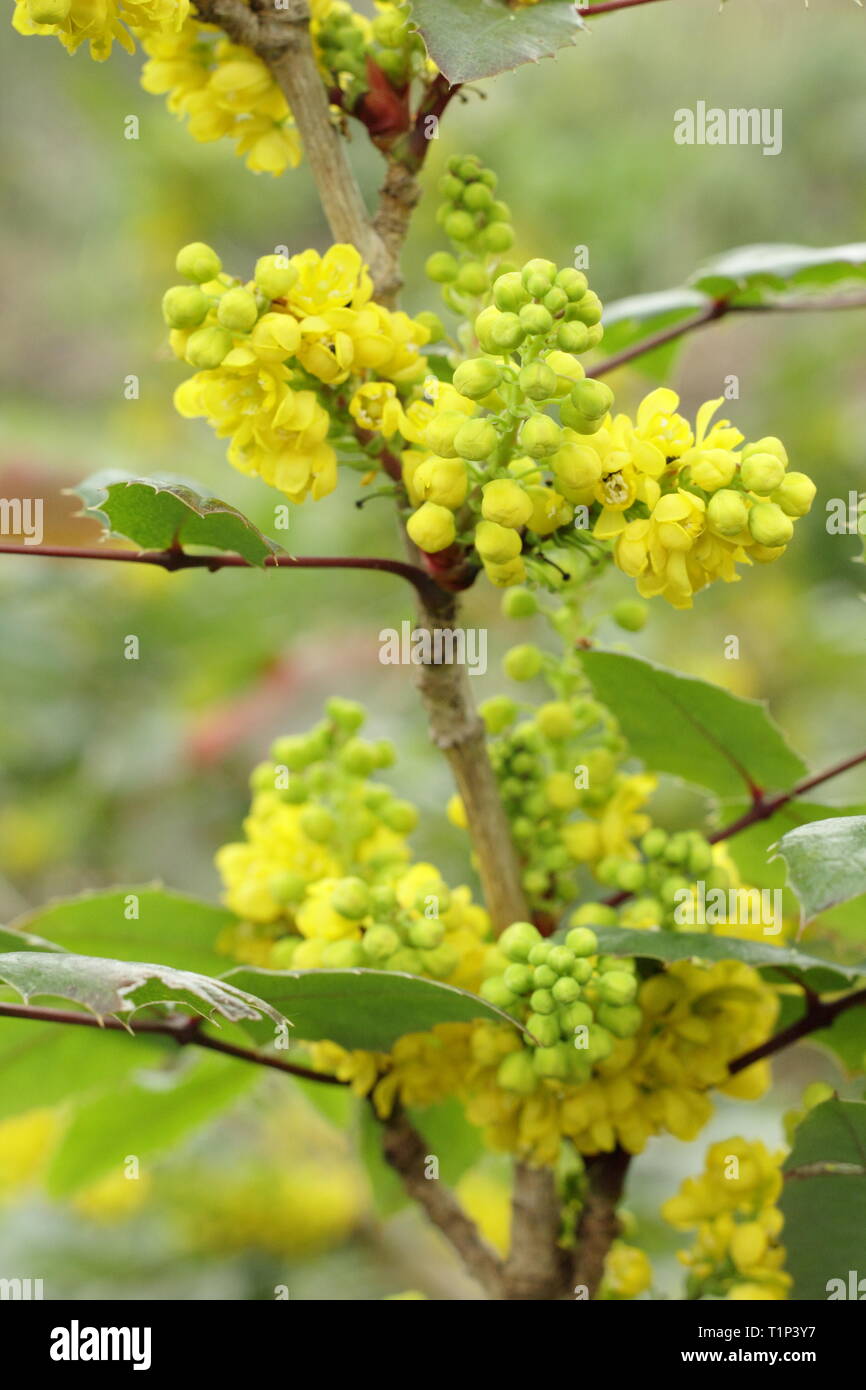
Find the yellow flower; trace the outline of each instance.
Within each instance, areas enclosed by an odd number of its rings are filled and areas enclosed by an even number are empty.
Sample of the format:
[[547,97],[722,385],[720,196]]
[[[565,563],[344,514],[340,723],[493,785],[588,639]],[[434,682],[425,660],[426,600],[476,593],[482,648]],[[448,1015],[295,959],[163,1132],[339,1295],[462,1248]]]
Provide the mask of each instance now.
[[618,1239],[613,1244],[605,1257],[604,1284],[605,1290],[622,1299],[635,1298],[650,1287],[652,1282],[652,1266],[645,1252]]
[[424,502],[420,508],[410,517],[407,526],[408,535],[423,552],[434,553],[443,550],[454,542],[456,530],[453,514],[448,508],[432,502]]

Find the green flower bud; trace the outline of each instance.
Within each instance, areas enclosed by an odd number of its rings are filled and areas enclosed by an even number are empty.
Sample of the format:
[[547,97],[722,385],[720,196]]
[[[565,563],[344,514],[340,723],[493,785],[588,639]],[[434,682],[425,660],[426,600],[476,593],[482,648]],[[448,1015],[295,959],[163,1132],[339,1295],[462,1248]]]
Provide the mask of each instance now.
[[782,442],[776,437],[768,436],[744,446],[741,457],[744,462],[756,454],[769,454],[775,456],[787,469],[788,461],[788,455]]
[[194,242],[185,246],[178,252],[175,265],[179,274],[185,278],[201,284],[215,279],[222,270],[222,262],[214,249],[202,242]]
[[193,332],[187,342],[186,349],[186,359],[189,364],[199,370],[209,370],[216,369],[232,349],[232,337],[225,329],[216,327],[204,327]]
[[550,457],[562,446],[562,430],[550,417],[542,414],[534,414],[524,421],[520,429],[518,437],[520,446],[533,459],[542,459]]
[[687,862],[689,873],[696,878],[700,877],[709,871],[713,865],[712,849],[708,842],[701,837],[695,837],[692,843]]
[[258,289],[270,300],[286,298],[299,277],[297,269],[286,256],[274,254],[261,257],[257,260],[254,273],[254,282]]
[[503,732],[516,718],[519,711],[516,702],[505,694],[491,697],[479,705],[479,712],[483,720],[488,733],[495,735]]
[[[531,294],[538,295],[545,293],[553,285],[557,272],[557,268],[553,262],[540,258],[536,258],[527,262],[522,269],[522,278],[524,284]],[[532,289],[533,284],[539,285],[541,289]]]
[[522,1048],[520,1051],[511,1053],[504,1057],[497,1070],[497,1083],[501,1088],[523,1095],[529,1095],[537,1089],[539,1079],[533,1064],[531,1051]]
[[502,977],[507,987],[516,995],[530,994],[534,986],[534,970],[526,964],[514,962],[506,968]]
[[558,272],[555,279],[555,284],[563,289],[571,302],[576,302],[584,296],[588,288],[588,281],[585,273],[570,267],[565,267]]
[[574,317],[572,321],[578,321],[590,328],[600,323],[602,312],[602,305],[598,296],[591,290],[587,290],[577,303],[570,306],[570,311]]
[[575,731],[576,723],[573,710],[567,701],[550,701],[540,707],[536,715],[538,727],[545,737],[554,741],[558,741],[568,738]]
[[[556,1002],[550,990],[545,988],[538,988],[533,991],[530,997],[530,1005],[533,1012],[546,1015],[556,1012]],[[545,967],[537,967],[541,969]]]
[[524,340],[526,333],[518,316],[512,313],[497,313],[496,319],[491,322],[489,330],[489,338],[494,350],[504,353],[512,351],[521,345]]
[[429,311],[423,311],[415,315],[414,322],[429,332],[429,344],[437,343],[446,338],[446,331],[442,321],[437,314]]
[[572,952],[578,957],[585,957],[597,954],[598,948],[598,940],[594,932],[583,926],[578,926],[571,929],[565,939],[565,943]]
[[732,451],[721,449],[703,450],[697,460],[690,464],[691,481],[698,487],[708,492],[715,492],[728,486],[734,477],[736,470],[736,459]]
[[553,970],[549,964],[545,963],[534,967],[533,972],[533,984],[536,989],[543,990],[550,990],[555,983],[558,977],[557,972]]
[[751,535],[758,544],[772,548],[784,546],[789,542],[793,534],[793,523],[778,504],[771,502],[761,502],[753,505],[749,513],[748,524]]
[[560,1040],[560,1026],[558,1017],[554,1015],[548,1015],[537,1013],[530,1013],[526,1020],[526,1028],[541,1047],[551,1047]]
[[505,674],[511,679],[517,681],[529,681],[539,674],[542,664],[542,652],[535,646],[531,644],[523,644],[511,648],[506,654],[503,663]]
[[503,597],[502,604],[502,611],[504,616],[514,619],[526,618],[534,615],[538,610],[538,601],[532,592],[523,588],[516,587],[508,590]]
[[323,967],[331,969],[352,969],[364,966],[366,961],[361,941],[342,939],[327,944],[323,949],[322,958]]
[[809,512],[817,490],[813,480],[801,472],[791,472],[786,474],[778,489],[772,495],[772,501],[780,506],[787,516],[794,517],[802,517]]
[[533,924],[528,922],[517,922],[512,924],[500,935],[498,943],[500,949],[510,960],[518,962],[526,962],[531,952],[535,946],[541,943],[541,934]]
[[254,295],[241,288],[236,288],[227,291],[219,300],[217,308],[217,317],[221,325],[231,332],[246,333],[252,328],[258,317],[258,307]]
[[605,1003],[618,1006],[628,1004],[634,1000],[637,990],[637,982],[634,976],[622,970],[610,970],[601,975],[596,986],[600,999]]
[[560,1009],[558,1016],[561,1029],[564,1036],[569,1037],[573,1035],[576,1028],[588,1026],[593,1023],[594,1017],[592,1008],[584,1001],[577,1001]]
[[658,896],[663,905],[668,908],[673,908],[680,899],[680,894],[689,891],[692,885],[683,875],[671,875],[663,880],[658,890]]
[[330,898],[331,907],[339,914],[351,920],[360,920],[371,911],[371,899],[367,884],[359,877],[348,877],[339,881]]
[[460,458],[476,461],[486,460],[497,447],[499,440],[498,431],[489,419],[468,419],[457,431],[454,438],[454,445]]
[[301,938],[297,936],[287,936],[278,940],[274,945],[271,952],[269,962],[269,968],[276,970],[287,970],[292,968],[293,960],[296,951],[301,942]]
[[652,859],[660,857],[666,849],[668,838],[667,834],[661,827],[652,827],[643,837],[640,843],[642,852],[647,858]]
[[300,771],[307,767],[317,756],[317,745],[308,735],[286,735],[275,740],[270,749],[270,754],[275,764],[284,766],[291,771]]
[[514,231],[506,221],[496,221],[488,224],[480,233],[479,240],[483,249],[494,254],[498,254],[509,249],[514,244]]
[[565,307],[568,302],[568,297],[565,291],[558,286],[554,285],[543,297],[542,302],[545,308],[553,315],[559,314]]
[[586,1055],[593,1065],[606,1059],[613,1050],[614,1040],[610,1032],[598,1022],[594,1022],[590,1027],[588,1045]]
[[549,400],[557,394],[558,379],[554,370],[543,362],[534,362],[523,367],[519,374],[518,383],[524,395],[535,401]]
[[552,329],[554,320],[552,314],[540,304],[529,303],[520,310],[518,315],[521,325],[527,334],[534,336],[544,336]]
[[383,968],[390,971],[395,971],[415,975],[421,974],[423,967],[423,962],[420,953],[411,948],[402,946],[384,961]]
[[305,807],[300,816],[300,826],[306,836],[317,843],[326,843],[332,839],[337,827],[335,818],[325,807],[314,804]]
[[569,1072],[570,1057],[566,1047],[558,1043],[554,1046],[537,1048],[533,1056],[533,1064],[536,1071],[540,1076],[553,1079],[567,1079]]
[[546,894],[548,887],[548,874],[544,870],[537,868],[529,868],[522,874],[521,881],[525,891],[530,897],[541,897]]
[[677,832],[670,836],[663,856],[668,864],[675,865],[685,864],[689,857],[692,845],[690,835],[686,832]]
[[646,871],[642,864],[635,862],[630,862],[620,865],[616,880],[617,886],[623,891],[629,893],[639,892],[644,886],[646,881]]
[[507,312],[516,312],[530,302],[530,297],[524,285],[520,273],[515,271],[498,276],[493,286],[493,295],[494,303],[499,310]]
[[602,419],[610,410],[614,401],[614,394],[608,385],[592,378],[584,378],[575,384],[570,393],[570,399],[576,410],[590,420]]
[[612,614],[614,620],[620,628],[632,632],[639,632],[645,627],[649,613],[648,606],[637,600],[622,600],[614,608]]
[[560,944],[554,944],[546,962],[558,976],[566,976],[570,975],[576,960],[575,954],[567,946]]
[[463,204],[472,211],[485,211],[492,206],[494,199],[491,189],[484,183],[477,181],[466,187],[463,193]]
[[326,702],[325,709],[328,716],[343,732],[354,733],[363,725],[366,719],[366,712],[363,706],[357,702],[335,696],[329,698]]
[[421,950],[429,950],[440,946],[445,936],[445,927],[440,921],[427,919],[413,923],[408,930],[408,938],[411,946]]
[[377,924],[366,930],[362,939],[362,946],[364,954],[370,961],[379,964],[393,955],[401,946],[400,938],[397,932],[391,927],[385,924]]
[[552,993],[558,1005],[567,1006],[573,1004],[580,998],[581,990],[579,983],[572,978],[562,976],[556,981],[552,988]]
[[[496,1007],[507,1010],[514,1008],[517,1003],[517,998],[507,987],[502,976],[495,976],[483,981],[479,990],[480,996]],[[434,953],[430,952],[426,963],[429,970],[429,957]]]
[[577,322],[563,322],[558,326],[556,338],[558,347],[566,353],[578,355],[588,350],[590,345],[588,331],[584,324]]
[[165,322],[172,329],[188,330],[197,327],[205,319],[210,306],[207,298],[200,289],[192,286],[175,286],[166,291],[162,300],[162,311]]
[[740,473],[743,486],[749,491],[762,496],[768,496],[780,486],[785,476],[785,465],[776,457],[769,453],[755,453],[744,459],[741,464]]
[[482,399],[496,389],[502,381],[503,370],[500,364],[487,358],[480,357],[461,363],[454,372],[453,385],[460,394],[474,400]]
[[598,1006],[596,1015],[599,1023],[617,1038],[623,1039],[635,1036],[641,1028],[643,1017],[641,1010],[637,1005],[631,1004],[617,1006],[603,1002]]
[[377,761],[375,750],[372,744],[359,738],[351,738],[338,753],[338,760],[341,767],[352,775],[366,778],[375,770]]
[[291,871],[285,871],[268,880],[268,890],[276,902],[283,907],[296,905],[302,901],[306,891],[306,880],[298,873]]
[[[423,951],[423,968],[426,973],[436,979],[447,979],[456,969],[460,960],[457,950],[449,944],[444,942],[438,946]],[[503,1000],[497,1006],[505,1009],[512,1007],[514,1001],[505,990]],[[490,998],[490,1003],[497,1002]]]
[[456,210],[449,213],[444,219],[443,228],[449,239],[456,242],[465,242],[472,239],[476,231],[476,225],[474,217],[468,211]]
[[404,800],[392,800],[381,809],[381,819],[388,828],[400,834],[409,834],[416,828],[420,814],[417,809],[411,802]]
[[591,979],[593,972],[593,967],[591,959],[587,958],[576,959],[571,971],[572,977],[579,985],[584,985]]
[[733,490],[723,489],[713,494],[707,504],[707,518],[712,529],[721,536],[737,536],[748,524],[749,514],[747,505],[741,494]]
[[450,283],[456,279],[459,268],[456,258],[448,252],[441,251],[432,254],[425,263],[425,272],[428,278],[436,283]]
[[456,283],[458,289],[474,297],[483,296],[489,287],[489,281],[487,273],[481,262],[472,261],[462,264],[459,268]]
[[449,202],[457,202],[463,197],[464,189],[464,184],[459,178],[452,174],[446,174],[439,179],[437,187],[438,191],[445,200]]
[[458,432],[467,422],[467,415],[458,411],[443,411],[432,418],[424,432],[424,440],[427,447],[440,458],[453,458],[459,456],[455,441]]

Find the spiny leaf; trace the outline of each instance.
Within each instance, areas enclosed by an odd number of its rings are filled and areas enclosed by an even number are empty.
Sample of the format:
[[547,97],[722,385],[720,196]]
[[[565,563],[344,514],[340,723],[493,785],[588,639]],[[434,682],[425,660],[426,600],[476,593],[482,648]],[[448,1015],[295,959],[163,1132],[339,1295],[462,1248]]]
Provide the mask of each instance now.
[[564,45],[573,44],[579,31],[586,27],[573,0],[540,0],[534,5],[516,7],[503,0],[411,0],[412,14],[431,57],[451,85],[475,81],[553,55]]
[[144,1005],[178,1003],[207,1019],[216,1013],[233,1022],[257,1021],[269,1032],[266,1020],[281,1030],[286,1020],[271,1004],[252,997],[234,984],[162,965],[69,954],[38,952],[14,952],[0,955],[0,980],[11,986],[26,1002],[45,997],[74,1001],[100,1018],[129,1016]]
[[[387,1052],[398,1038],[409,1033],[426,1032],[439,1023],[490,1019],[522,1028],[517,1021],[474,994],[440,982],[399,972],[358,969],[277,972],[264,969],[243,967],[228,972],[224,979],[264,999],[292,1020],[296,1038],[307,1041],[330,1040],[346,1048]],[[270,1034],[267,1025],[251,1021],[245,1027],[258,1042]]]
[[866,894],[866,816],[848,816],[815,821],[795,828],[782,836],[777,845],[777,853],[787,866],[788,882],[800,901],[802,919],[805,924],[827,909]]
[[281,552],[281,547],[266,537],[235,507],[208,494],[195,483],[176,478],[139,478],[113,470],[92,475],[73,490],[85,503],[85,511],[95,515],[110,533],[135,542],[143,552],[193,548],[236,553],[252,565],[263,567],[268,557]]
[[799,756],[792,751],[762,703],[740,697],[701,679],[683,676],[638,657],[596,649],[581,654],[581,663],[600,700],[614,712],[635,754],[654,770],[672,774],[728,797],[752,786],[781,789],[788,787],[803,775],[806,769]]

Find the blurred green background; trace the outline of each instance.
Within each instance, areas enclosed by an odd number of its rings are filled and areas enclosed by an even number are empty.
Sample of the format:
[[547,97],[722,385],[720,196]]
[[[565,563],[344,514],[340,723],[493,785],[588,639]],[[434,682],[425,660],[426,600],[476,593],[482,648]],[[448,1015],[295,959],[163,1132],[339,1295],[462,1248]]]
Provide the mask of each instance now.
[[[237,835],[247,800],[246,775],[277,733],[305,729],[331,692],[367,702],[374,734],[394,738],[402,753],[391,780],[423,807],[415,846],[457,882],[470,875],[461,836],[443,819],[449,775],[431,749],[407,671],[378,664],[378,630],[411,616],[411,594],[387,574],[163,572],[24,557],[0,559],[0,920],[10,920],[53,897],[113,883],[155,881],[215,898],[214,849]],[[497,170],[519,234],[514,258],[542,255],[569,265],[576,245],[589,247],[591,283],[604,300],[678,284],[702,261],[735,245],[771,240],[830,246],[865,237],[866,98],[861,50],[866,16],[851,0],[727,0],[676,0],[596,20],[573,51],[469,90],[451,108],[431,149],[423,201],[405,254],[407,309],[438,308],[421,266],[439,243],[434,180],[451,152],[476,152]],[[63,491],[102,466],[199,478],[273,534],[277,494],[234,473],[204,423],[180,420],[170,402],[183,371],[169,353],[158,307],[181,243],[205,239],[239,275],[275,245],[326,247],[327,235],[305,166],[278,179],[250,174],[225,141],[201,146],[136,81],[141,61],[119,51],[103,66],[7,28],[2,34],[0,185],[7,214],[0,236],[4,306],[0,495],[46,498],[46,543],[91,544],[97,532]],[[39,1266],[56,1297],[258,1298],[287,1282],[293,1298],[364,1299],[416,1286],[438,1297],[470,1295],[447,1254],[410,1213],[382,1225],[341,1135],[285,1087],[268,1084],[183,1154],[155,1165],[151,1197],[138,1213],[65,1211],[25,1194],[0,1159],[0,1198],[10,1188],[0,1228],[0,1270]],[[814,768],[863,744],[864,576],[856,538],[825,533],[826,501],[863,489],[864,312],[739,316],[693,337],[679,356],[672,380],[690,412],[737,374],[741,396],[727,411],[748,437],[780,434],[795,466],[816,478],[819,499],[784,560],[699,596],[693,612],[675,614],[655,600],[648,629],[629,645],[661,662],[769,701],[774,715]],[[779,1115],[814,1076],[838,1077],[815,1049],[780,1064],[772,1098],[749,1108],[726,1103],[696,1146],[653,1140],[629,1195],[648,1248],[659,1255],[659,1289],[676,1290],[675,1237],[658,1229],[653,1211],[685,1173],[698,1170],[706,1140],[738,1132],[779,1140]],[[387,500],[357,510],[358,474],[346,473],[332,498],[295,510],[288,544],[293,553],[399,554],[399,542]],[[754,147],[680,147],[673,142],[673,111],[702,99],[709,106],[783,108],[784,146],[774,159]],[[297,1172],[296,1193],[333,1162],[334,1185],[288,1210],[282,1243],[255,1207],[256,1173]],[[488,585],[468,595],[465,621],[490,628],[491,662],[478,696],[501,687],[498,656],[516,638]],[[611,575],[592,600],[602,641],[625,639],[603,615],[629,582]],[[382,167],[356,126],[351,150],[371,199]],[[632,406],[652,382],[633,368],[611,378],[622,406]],[[825,801],[866,802],[866,780],[853,774],[828,788]],[[502,1217],[494,1163],[476,1198]],[[303,1237],[302,1209],[323,1212],[319,1236]],[[665,792],[673,817],[695,801],[674,787]],[[141,660],[123,659],[126,635],[139,636]],[[740,660],[724,660],[727,635],[740,637]],[[138,115],[140,139],[124,139],[124,117]],[[123,398],[128,374],[140,378],[140,399]]]

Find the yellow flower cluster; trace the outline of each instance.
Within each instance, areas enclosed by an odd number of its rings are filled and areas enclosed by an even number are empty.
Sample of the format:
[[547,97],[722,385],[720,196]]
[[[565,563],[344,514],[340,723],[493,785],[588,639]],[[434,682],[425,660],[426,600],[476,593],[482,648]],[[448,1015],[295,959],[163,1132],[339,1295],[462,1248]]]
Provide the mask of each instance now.
[[16,0],[12,26],[23,35],[55,35],[71,54],[84,43],[88,43],[90,55],[95,61],[104,61],[110,56],[115,40],[129,53],[136,51],[133,35],[143,40],[150,36],[179,34],[190,12],[190,0]]
[[227,458],[239,471],[261,477],[296,502],[328,495],[337,484],[337,455],[328,438],[336,405],[331,391],[348,383],[383,377],[386,390],[418,379],[426,369],[421,349],[430,334],[423,325],[372,302],[372,284],[357,250],[349,245],[333,245],[323,257],[311,249],[290,257],[271,255],[259,259],[254,280],[245,285],[224,273],[216,253],[202,243],[195,243],[179,252],[177,269],[196,285],[170,288],[163,300],[163,314],[172,330],[170,340],[175,355],[201,370],[177,389],[174,402],[185,417],[205,416],[219,436],[231,438]]
[[652,1266],[644,1250],[616,1239],[608,1252],[605,1263],[602,1293],[605,1297],[619,1299],[631,1299],[650,1288],[652,1281]]
[[496,1079],[503,1058],[523,1047],[518,1032],[506,1026],[487,1023],[441,1025],[426,1033],[401,1037],[389,1055],[347,1051],[329,1042],[312,1047],[315,1066],[351,1083],[357,1094],[371,1095],[379,1114],[388,1115],[396,1102],[423,1107],[455,1094],[462,1098],[469,1120],[483,1129],[489,1147],[517,1154],[539,1164],[555,1164],[563,1137],[571,1139],[582,1154],[608,1152],[620,1145],[632,1153],[640,1153],[652,1135],[665,1131],[685,1141],[693,1140],[711,1117],[710,1088],[748,1100],[764,1093],[769,1071],[762,1062],[726,1081],[729,1060],[763,1041],[771,1032],[779,1008],[776,994],[752,968],[734,961],[702,966],[682,961],[642,982],[637,1001],[644,1019],[635,1037],[616,1040],[608,1058],[596,1064],[591,1080],[575,1086],[546,1080],[528,1097],[504,1090]]
[[778,1242],[784,1220],[776,1204],[782,1189],[781,1153],[771,1154],[762,1143],[737,1137],[717,1142],[708,1149],[704,1174],[685,1180],[677,1194],[662,1206],[662,1217],[677,1230],[696,1230],[697,1236],[691,1250],[679,1252],[679,1259],[690,1270],[690,1296],[707,1295],[741,1301],[786,1299],[792,1280],[784,1271],[785,1250]]

